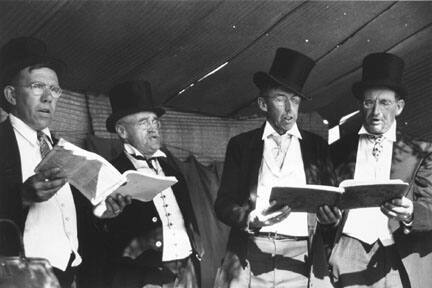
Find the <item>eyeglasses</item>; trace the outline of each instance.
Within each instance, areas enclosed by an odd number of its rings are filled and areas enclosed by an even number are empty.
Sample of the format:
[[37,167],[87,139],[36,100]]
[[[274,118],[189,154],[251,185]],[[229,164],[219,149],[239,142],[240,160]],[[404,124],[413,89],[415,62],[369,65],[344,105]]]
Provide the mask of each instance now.
[[[379,99],[378,101],[378,105],[387,109],[391,107],[395,102],[391,100],[383,99]],[[378,100],[367,99],[363,101],[363,107],[367,109],[369,109],[373,107],[377,101]]]
[[161,121],[157,118],[149,119],[143,119],[139,121],[138,121],[136,125],[144,129],[150,129],[148,128],[153,127],[160,128],[161,126]]
[[60,87],[52,85],[48,85],[44,83],[40,82],[33,82],[28,85],[18,86],[16,87],[24,87],[31,88],[32,91],[34,95],[39,97],[40,96],[44,94],[45,89],[49,89],[50,92],[54,99],[55,97],[56,99],[60,97],[62,93],[62,89]]

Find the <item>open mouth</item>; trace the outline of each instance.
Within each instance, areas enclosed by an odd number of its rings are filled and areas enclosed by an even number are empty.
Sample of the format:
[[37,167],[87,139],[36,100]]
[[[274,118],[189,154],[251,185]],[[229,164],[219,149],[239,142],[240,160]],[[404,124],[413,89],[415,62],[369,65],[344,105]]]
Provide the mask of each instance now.
[[52,112],[48,109],[39,109],[38,112],[42,113],[40,114],[50,115],[51,113]]
[[161,137],[159,135],[155,134],[154,135],[150,135],[150,139],[155,140],[159,139]]

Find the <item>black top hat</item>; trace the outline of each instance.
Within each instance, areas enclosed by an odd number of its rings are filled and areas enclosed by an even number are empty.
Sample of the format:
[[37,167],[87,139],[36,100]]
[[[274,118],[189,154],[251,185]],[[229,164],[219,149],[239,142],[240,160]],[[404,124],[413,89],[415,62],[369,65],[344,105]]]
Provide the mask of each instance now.
[[45,67],[51,68],[57,73],[58,78],[66,71],[66,64],[62,61],[53,57],[48,53],[46,45],[44,42],[36,38],[30,37],[20,37],[12,39],[1,48],[0,55],[0,71],[1,83],[3,86],[14,77],[15,77],[18,72],[27,67],[38,64],[41,64]]
[[277,86],[281,86],[307,99],[310,99],[302,93],[303,86],[310,72],[315,64],[314,60],[299,52],[286,48],[278,48],[270,70],[268,74],[260,71],[254,74],[253,79],[256,86],[261,90]]
[[386,87],[398,93],[399,97],[405,99],[407,92],[405,87],[402,83],[402,78],[404,66],[404,61],[398,56],[388,53],[373,53],[365,57],[362,65],[363,69],[362,76],[362,80],[353,84],[352,91],[355,97],[359,99],[363,97],[363,93],[366,89],[376,87]]
[[162,116],[166,111],[162,108],[154,105],[152,97],[150,82],[142,80],[134,80],[121,83],[115,86],[110,90],[109,95],[112,110],[112,114],[106,119],[106,127],[109,132],[115,133],[115,124],[122,117],[144,111],[154,112],[158,117]]

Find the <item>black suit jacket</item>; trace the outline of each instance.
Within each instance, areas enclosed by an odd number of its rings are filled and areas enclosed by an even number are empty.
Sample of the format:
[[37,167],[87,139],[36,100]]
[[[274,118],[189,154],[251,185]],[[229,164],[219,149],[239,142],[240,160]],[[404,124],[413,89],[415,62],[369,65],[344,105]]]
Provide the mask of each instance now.
[[[126,207],[118,217],[106,221],[106,229],[108,232],[110,261],[130,261],[122,256],[124,250],[133,239],[139,236],[148,237],[155,229],[161,228],[162,223],[153,201],[147,202],[132,200],[132,204]],[[167,158],[162,157],[158,159],[160,165],[166,176],[175,176],[179,182],[171,187],[183,216],[186,228],[195,256],[199,259],[203,253],[199,239],[198,228],[193,209],[186,184],[183,177],[174,161],[167,151]],[[146,251],[146,257],[140,257],[140,264],[144,266],[157,266],[161,264],[162,256],[162,252]],[[123,152],[111,163],[122,173],[128,170],[137,170]]]
[[[410,184],[408,194],[405,196],[413,201],[414,207],[414,215],[413,222],[410,233],[404,233],[404,227],[398,222],[391,219],[389,223],[400,255],[405,268],[409,276],[412,288],[428,287],[432,287],[432,273],[431,273],[432,261],[432,144],[415,140],[399,132],[397,134],[397,140],[393,145],[393,151],[390,176],[391,179],[400,179]],[[356,160],[359,136],[358,134],[350,134],[331,145],[331,153],[337,176],[339,182],[345,179],[352,179],[354,175]],[[342,232],[343,226],[347,218],[348,212],[345,212],[336,235],[335,241],[338,241]]]
[[[20,186],[22,183],[22,177],[20,157],[20,153],[14,131],[9,118],[0,124],[0,218],[10,219],[15,222],[23,233],[25,223],[28,211],[28,208],[23,207],[19,191]],[[97,234],[94,219],[92,215],[92,207],[90,203],[78,190],[71,186],[76,209],[79,247],[79,252],[83,259],[82,267],[86,265],[87,255],[92,252],[87,248],[92,246],[91,244]],[[17,255],[17,239],[8,233],[0,233],[0,254],[7,255]]]
[[[248,235],[245,231],[248,214],[255,208],[259,168],[260,168],[263,155],[264,142],[262,138],[264,127],[262,127],[233,137],[228,143],[222,178],[215,205],[216,214],[221,221],[232,227],[229,238],[228,245],[228,250],[237,254],[243,263],[246,255],[246,242]],[[302,137],[300,144],[306,177],[307,184],[313,184],[332,185],[334,181],[333,171],[328,151],[328,146],[323,139],[316,135],[306,131],[300,131]],[[316,218],[315,214],[308,214],[308,227],[310,239],[314,235],[316,224]]]

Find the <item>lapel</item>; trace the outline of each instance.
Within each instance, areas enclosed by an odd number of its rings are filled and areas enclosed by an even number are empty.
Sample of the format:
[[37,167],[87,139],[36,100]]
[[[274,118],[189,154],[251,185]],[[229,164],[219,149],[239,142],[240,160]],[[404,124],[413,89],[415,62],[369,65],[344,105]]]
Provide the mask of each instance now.
[[[398,131],[397,135],[397,139],[393,146],[392,162],[391,166],[390,179],[400,179],[405,182],[409,183],[409,187],[407,192],[406,197],[413,201],[413,190],[415,178],[415,173],[419,168],[421,164],[419,152],[416,148],[416,145],[413,143],[408,141],[404,141],[402,134]],[[400,226],[399,222],[393,219],[389,219],[389,227],[392,232],[395,232]]]
[[114,166],[122,173],[128,170],[136,170],[136,169],[129,159],[127,157],[124,151],[122,151],[120,155],[118,157],[114,162]]
[[5,171],[1,171],[14,182],[21,183],[22,177],[20,155],[17,142],[9,116],[1,125],[0,136],[0,144],[2,159],[4,170]]
[[[256,130],[256,132],[249,143],[249,149],[246,149],[246,156],[245,154],[246,163],[245,167],[249,170],[248,181],[248,185],[250,193],[250,199],[251,209],[255,209],[257,192],[257,188],[259,172],[263,156],[264,144],[262,137],[264,129],[264,124],[260,129]],[[249,169],[247,167],[251,168]]]
[[309,171],[311,167],[312,161],[312,160],[317,156],[313,154],[313,151],[310,146],[312,144],[308,140],[307,134],[302,130],[300,130],[300,133],[303,139],[299,139],[303,163],[306,179],[306,183],[309,184],[318,184],[316,183],[312,183],[311,174],[306,171]]
[[22,176],[20,156],[18,145],[13,128],[10,121],[9,116],[4,122],[0,123],[0,203],[0,209],[1,217],[11,218],[20,228],[23,232],[26,215],[29,209],[22,207],[21,198],[17,192],[17,188],[22,182]]

